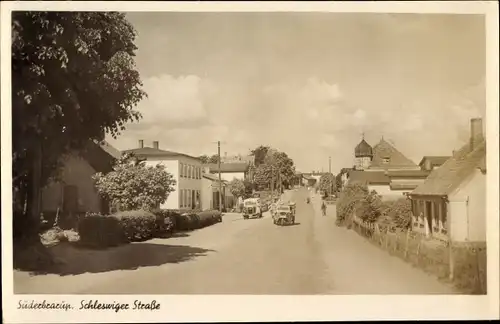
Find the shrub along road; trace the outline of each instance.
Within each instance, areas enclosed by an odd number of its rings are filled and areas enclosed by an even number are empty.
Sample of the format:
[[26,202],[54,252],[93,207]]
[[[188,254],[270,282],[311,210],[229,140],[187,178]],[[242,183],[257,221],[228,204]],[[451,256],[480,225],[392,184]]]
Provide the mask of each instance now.
[[[297,203],[297,225],[280,227],[273,224],[269,214],[261,219],[243,220],[241,214],[227,214],[222,223],[183,235],[167,239],[157,239],[142,243],[129,244],[136,247],[133,255],[127,255],[126,249],[120,257],[111,258],[119,262],[123,257],[133,258],[141,255],[141,262],[136,262],[137,270],[125,270],[132,267],[111,266],[112,271],[102,272],[98,269],[72,276],[45,275],[28,278],[23,274],[16,274],[15,287],[16,293],[72,293],[95,294],[451,294],[455,291],[449,286],[371,244],[354,232],[335,226],[335,206],[329,205],[326,218],[320,215],[319,196],[313,198],[311,205],[305,202],[308,193],[305,189],[287,192]],[[154,249],[150,247],[142,250],[140,244],[162,246]],[[171,250],[190,254],[183,257],[174,254]],[[154,263],[146,258],[157,259]],[[113,253],[109,250],[102,253]]]

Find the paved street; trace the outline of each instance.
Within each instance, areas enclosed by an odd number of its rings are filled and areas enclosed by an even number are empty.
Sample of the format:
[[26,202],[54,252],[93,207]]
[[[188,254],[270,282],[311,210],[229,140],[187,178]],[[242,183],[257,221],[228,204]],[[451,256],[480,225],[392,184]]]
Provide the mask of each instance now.
[[226,214],[223,223],[173,238],[157,239],[143,243],[132,244],[123,250],[121,259],[128,258],[130,264],[136,262],[137,270],[120,270],[119,266],[107,266],[111,271],[103,272],[98,268],[107,262],[120,262],[117,255],[99,261],[85,273],[65,276],[51,275],[29,277],[24,273],[15,273],[15,293],[69,293],[92,294],[449,294],[454,292],[449,286],[371,244],[355,233],[335,226],[335,206],[330,206],[326,217],[321,216],[318,197],[312,197],[312,204],[306,204],[307,189],[296,190],[284,194],[297,202],[297,225],[282,227],[274,226],[268,213],[261,219],[243,220],[241,214]]

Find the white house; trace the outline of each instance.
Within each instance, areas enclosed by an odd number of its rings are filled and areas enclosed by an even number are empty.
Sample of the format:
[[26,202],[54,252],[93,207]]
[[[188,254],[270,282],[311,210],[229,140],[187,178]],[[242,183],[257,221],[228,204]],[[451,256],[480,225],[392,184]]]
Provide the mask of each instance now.
[[[222,163],[220,165],[221,179],[226,181],[230,181],[234,179],[238,179],[243,180],[248,178],[250,165],[248,162],[242,161],[244,162],[240,162]],[[219,171],[218,164],[209,164],[209,172],[217,175]]]
[[201,196],[202,186],[202,163],[198,158],[182,153],[164,150],[160,149],[158,140],[153,142],[153,147],[144,147],[143,140],[139,140],[139,147],[135,149],[126,150],[125,153],[133,153],[137,158],[145,160],[147,165],[155,165],[160,164],[165,165],[168,172],[171,173],[176,181],[175,190],[171,192],[166,202],[159,206],[163,209],[179,209],[183,210],[199,208],[203,209]]
[[121,153],[106,142],[99,143],[89,141],[89,145],[85,149],[78,153],[74,153],[67,155],[64,159],[60,180],[56,182],[51,182],[41,190],[41,210],[45,216],[53,214],[57,212],[72,213],[99,212],[106,213],[110,210],[107,202],[100,198],[94,184],[92,177],[95,173],[100,172],[105,173],[111,171],[115,159],[120,157]]
[[486,142],[483,135],[481,118],[471,119],[471,132],[470,141],[457,151],[437,169],[433,170],[424,183],[411,192],[410,196],[412,201],[414,215],[412,225],[414,231],[424,233],[429,237],[444,240],[451,240],[455,242],[486,242]]

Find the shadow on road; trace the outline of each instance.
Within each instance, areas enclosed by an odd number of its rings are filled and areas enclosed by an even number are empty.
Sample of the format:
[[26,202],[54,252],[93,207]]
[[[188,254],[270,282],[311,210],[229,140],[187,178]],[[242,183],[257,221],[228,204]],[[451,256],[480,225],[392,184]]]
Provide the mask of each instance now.
[[76,275],[86,273],[97,273],[120,270],[134,270],[143,267],[147,267],[158,266],[169,263],[179,263],[187,261],[200,256],[204,256],[211,252],[216,251],[201,248],[181,245],[170,245],[147,243],[134,243],[103,250],[95,250],[78,248],[74,244],[68,243],[64,243],[48,248],[57,263],[44,271],[39,271],[31,275],[56,274],[63,276],[70,275]]

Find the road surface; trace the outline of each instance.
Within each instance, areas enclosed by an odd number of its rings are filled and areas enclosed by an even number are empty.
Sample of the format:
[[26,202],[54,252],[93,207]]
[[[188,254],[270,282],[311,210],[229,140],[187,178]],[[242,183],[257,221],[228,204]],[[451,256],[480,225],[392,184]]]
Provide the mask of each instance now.
[[89,252],[93,261],[83,261],[67,271],[74,275],[42,275],[29,277],[26,273],[15,273],[15,293],[96,294],[455,294],[454,289],[426,273],[376,247],[352,231],[336,227],[334,206],[329,206],[327,216],[322,216],[319,207],[319,197],[313,197],[310,205],[305,202],[309,193],[305,188],[284,194],[297,202],[296,225],[284,227],[274,225],[268,213],[261,219],[242,220],[242,214],[227,214],[222,223],[173,238],[152,240],[144,243],[136,243],[110,251]]

